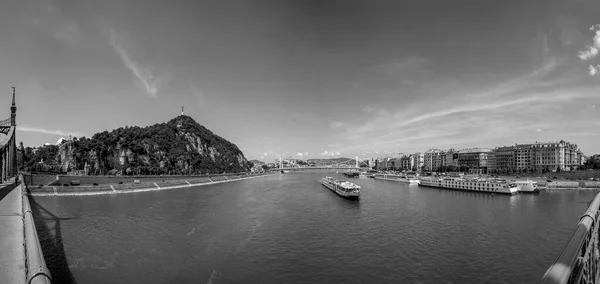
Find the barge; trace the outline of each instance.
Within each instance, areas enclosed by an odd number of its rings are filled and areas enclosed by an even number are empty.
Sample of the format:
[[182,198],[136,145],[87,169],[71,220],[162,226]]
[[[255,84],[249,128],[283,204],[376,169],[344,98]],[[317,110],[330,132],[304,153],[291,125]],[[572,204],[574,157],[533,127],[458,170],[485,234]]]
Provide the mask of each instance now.
[[519,190],[516,183],[503,180],[493,179],[484,179],[444,178],[423,178],[420,182],[420,186],[434,187],[438,188],[471,191],[490,193],[506,194],[511,195],[517,194]]
[[360,195],[360,186],[350,182],[341,180],[337,180],[331,177],[326,177],[321,180],[322,184],[326,187],[340,196],[345,198],[352,199],[359,199]]
[[419,184],[420,182],[419,178],[413,177],[409,177],[401,175],[387,174],[374,174],[373,178],[382,180],[386,180],[399,182],[411,184]]

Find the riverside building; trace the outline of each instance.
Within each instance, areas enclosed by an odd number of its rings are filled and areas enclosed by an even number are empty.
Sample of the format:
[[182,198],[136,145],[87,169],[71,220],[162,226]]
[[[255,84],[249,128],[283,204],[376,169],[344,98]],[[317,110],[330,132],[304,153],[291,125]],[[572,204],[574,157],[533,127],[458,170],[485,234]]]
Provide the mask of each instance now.
[[432,148],[424,153],[424,170],[430,172],[439,170],[444,166],[445,156],[444,152],[441,150]]
[[488,174],[488,154],[493,150],[484,148],[470,148],[458,151],[457,160],[459,169],[474,174]]
[[498,147],[493,150],[492,159],[489,170],[498,173],[504,173],[514,171],[540,171],[545,170],[550,171],[563,170],[568,171],[578,169],[581,165],[584,157],[582,153],[575,144],[563,140],[556,142],[537,142],[529,144],[515,144],[514,146]]

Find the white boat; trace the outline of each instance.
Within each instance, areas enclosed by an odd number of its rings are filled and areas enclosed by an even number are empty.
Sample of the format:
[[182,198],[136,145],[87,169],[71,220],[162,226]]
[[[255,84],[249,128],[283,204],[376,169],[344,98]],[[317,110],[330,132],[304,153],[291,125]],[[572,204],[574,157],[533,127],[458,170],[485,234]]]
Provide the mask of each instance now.
[[526,193],[535,193],[539,192],[539,189],[537,185],[537,182],[530,180],[523,180],[519,181],[514,181],[514,182],[517,186],[519,192]]
[[420,186],[437,187],[437,188],[452,189],[472,191],[513,195],[518,193],[518,188],[516,183],[498,179],[474,179],[452,178],[422,178],[421,181]]
[[376,179],[393,181],[411,184],[419,184],[420,182],[419,178],[413,177],[409,177],[401,175],[389,174],[375,174],[374,177]]
[[332,191],[341,196],[350,199],[358,199],[360,195],[360,186],[350,182],[341,180],[337,180],[331,177],[326,177],[321,180],[321,183]]

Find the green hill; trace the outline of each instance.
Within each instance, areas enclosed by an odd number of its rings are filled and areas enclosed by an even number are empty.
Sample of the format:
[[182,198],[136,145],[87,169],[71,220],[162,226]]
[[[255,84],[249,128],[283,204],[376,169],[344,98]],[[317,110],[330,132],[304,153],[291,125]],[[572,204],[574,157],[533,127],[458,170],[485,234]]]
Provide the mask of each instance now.
[[[161,123],[146,127],[126,127],[94,134],[91,138],[75,138],[56,146],[52,145],[34,149],[28,147],[24,152],[23,170],[30,171],[48,170],[75,173],[87,172],[92,174],[124,172],[122,174],[168,174],[237,172],[249,170],[250,164],[236,145],[217,135],[196,122],[190,116],[181,115],[165,123]],[[43,159],[44,163],[38,163]]]

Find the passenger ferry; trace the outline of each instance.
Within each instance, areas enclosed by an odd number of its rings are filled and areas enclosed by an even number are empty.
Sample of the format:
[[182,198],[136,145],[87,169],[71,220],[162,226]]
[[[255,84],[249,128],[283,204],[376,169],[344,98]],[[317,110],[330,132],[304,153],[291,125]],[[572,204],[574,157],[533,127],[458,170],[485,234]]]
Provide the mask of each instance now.
[[524,180],[526,181],[520,180],[522,181],[514,181],[514,182],[517,186],[519,192],[526,193],[537,193],[540,191],[537,185],[537,182],[530,180]]
[[353,183],[347,181],[337,180],[331,177],[326,177],[321,180],[321,183],[332,191],[345,198],[352,199],[358,199],[360,195],[360,186]]
[[421,181],[420,186],[436,187],[438,188],[453,189],[482,192],[514,195],[518,193],[518,188],[517,184],[503,180],[493,179],[474,179],[452,178],[423,178]]
[[386,180],[399,182],[411,184],[419,184],[420,182],[418,178],[414,177],[409,177],[401,175],[389,174],[375,174],[373,177],[376,179]]

